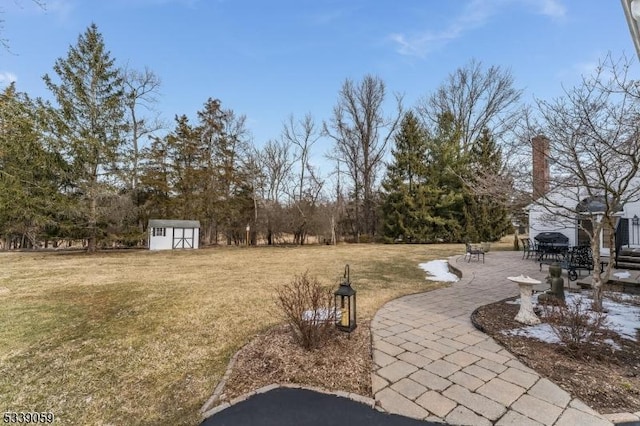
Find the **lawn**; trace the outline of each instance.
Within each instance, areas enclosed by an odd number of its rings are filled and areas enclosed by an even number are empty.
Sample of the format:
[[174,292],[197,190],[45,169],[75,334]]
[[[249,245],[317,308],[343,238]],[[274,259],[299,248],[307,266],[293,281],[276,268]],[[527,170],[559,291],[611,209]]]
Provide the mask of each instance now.
[[385,302],[401,295],[429,290],[440,285],[426,280],[419,263],[463,252],[463,245],[361,245],[289,247],[216,248],[193,251],[159,252],[137,251],[87,255],[83,253],[0,253],[0,408],[4,411],[51,411],[62,424],[199,424],[199,409],[211,394],[222,375],[232,354],[253,337],[282,321],[274,303],[274,288],[307,270],[328,285],[337,287],[346,263],[350,264],[352,284],[358,292],[359,317],[370,318]]

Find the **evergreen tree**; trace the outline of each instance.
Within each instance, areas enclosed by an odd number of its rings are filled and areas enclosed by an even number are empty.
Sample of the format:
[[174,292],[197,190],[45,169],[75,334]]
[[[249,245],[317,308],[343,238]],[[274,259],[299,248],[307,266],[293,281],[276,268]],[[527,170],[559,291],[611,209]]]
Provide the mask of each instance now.
[[389,175],[396,176],[402,183],[406,185],[409,193],[414,193],[419,185],[424,183],[426,168],[425,161],[427,152],[426,133],[424,129],[420,124],[413,112],[410,111],[405,114],[401,123],[399,132],[394,136],[395,148],[391,151],[395,161],[388,168]]
[[388,167],[386,176],[383,182],[383,188],[386,194],[382,209],[384,235],[387,240],[394,240],[400,238],[407,242],[430,242],[435,240],[435,232],[437,228],[445,224],[436,214],[434,207],[438,202],[438,191],[429,185],[429,177],[430,169],[427,161],[429,150],[429,140],[425,130],[411,111],[404,115],[399,132],[394,136],[395,147],[392,151],[393,161]]
[[169,153],[166,137],[155,137],[151,139],[151,145],[142,151],[142,161],[141,168],[140,185],[142,208],[143,212],[141,216],[146,223],[149,219],[162,218],[172,218],[170,205],[172,189],[170,178],[171,166],[168,159]]
[[250,151],[246,136],[245,117],[236,115],[233,110],[222,108],[220,100],[209,98],[198,114],[206,167],[209,172],[203,176],[203,181],[206,185],[206,198],[202,221],[209,225],[212,239],[217,242],[218,231],[226,235],[228,244],[244,238],[246,224],[255,221],[254,187],[253,189],[250,162]]
[[[469,200],[465,214],[467,223],[471,224],[476,234],[474,240],[489,241],[496,241],[507,233],[511,226],[508,213],[508,194],[504,194],[504,197],[500,197],[477,194],[468,194],[467,199]],[[488,129],[484,129],[479,137],[474,143],[471,150],[469,163],[471,174],[469,181],[474,186],[474,178],[495,178],[501,174],[503,166],[502,153]]]
[[64,185],[63,174],[65,164],[61,157],[46,145],[42,130],[38,124],[43,111],[25,95],[17,92],[13,82],[0,95],[0,233],[8,243],[11,239],[21,247],[29,246],[37,247],[41,238],[48,231],[53,231],[58,227],[57,214],[61,206],[60,188]]
[[170,180],[173,194],[172,209],[172,218],[189,220],[200,217],[204,180],[206,170],[203,163],[204,159],[200,134],[197,128],[190,124],[186,115],[176,117],[176,126],[173,132],[166,136],[166,143],[168,147],[168,160],[171,166]]
[[55,62],[54,69],[59,79],[59,83],[55,83],[48,75],[44,75],[44,81],[53,94],[58,105],[52,124],[52,130],[58,140],[59,148],[71,166],[70,178],[75,188],[76,194],[83,202],[77,206],[88,240],[88,251],[95,251],[100,231],[98,224],[100,220],[99,200],[113,194],[111,178],[117,163],[119,152],[123,142],[121,134],[124,129],[124,109],[123,82],[119,71],[105,46],[102,35],[98,32],[97,25],[93,24],[79,37],[76,45],[70,47],[66,58],[60,58]]
[[413,241],[417,238],[415,226],[412,219],[414,206],[414,197],[421,182],[424,178],[424,160],[426,153],[425,134],[415,116],[412,112],[407,112],[402,119],[399,131],[394,137],[395,146],[392,150],[393,161],[388,166],[386,176],[382,183],[383,189],[386,195],[382,206],[383,218],[383,233],[386,239],[393,241],[400,238],[407,242]]
[[248,146],[245,138],[244,117],[237,118],[232,111],[222,109],[219,100],[209,99],[202,110],[198,112],[199,124],[193,125],[185,115],[175,117],[175,129],[162,138],[154,138],[150,147],[144,151],[143,172],[141,179],[141,189],[146,197],[145,208],[147,217],[186,219],[198,219],[202,226],[201,239],[206,243],[217,242],[218,232],[226,234],[228,241],[238,242],[243,237],[246,224],[255,220],[254,190],[249,169],[246,165],[248,161]]
[[460,128],[452,113],[443,113],[438,120],[438,126],[428,140],[427,165],[427,177],[424,190],[427,195],[426,198],[433,200],[432,227],[432,240],[446,242],[454,242],[463,240],[462,213],[464,206],[464,186],[460,176],[466,170],[467,156],[461,146],[461,137]]

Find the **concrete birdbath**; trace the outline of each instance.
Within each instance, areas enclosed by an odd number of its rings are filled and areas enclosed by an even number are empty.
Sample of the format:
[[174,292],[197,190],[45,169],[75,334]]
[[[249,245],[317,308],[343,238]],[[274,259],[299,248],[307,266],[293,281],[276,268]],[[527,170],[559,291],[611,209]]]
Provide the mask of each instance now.
[[526,276],[521,275],[516,277],[507,277],[507,279],[518,284],[520,291],[520,310],[514,320],[527,325],[532,325],[539,324],[540,320],[534,312],[531,298],[534,284],[540,284],[542,282]]

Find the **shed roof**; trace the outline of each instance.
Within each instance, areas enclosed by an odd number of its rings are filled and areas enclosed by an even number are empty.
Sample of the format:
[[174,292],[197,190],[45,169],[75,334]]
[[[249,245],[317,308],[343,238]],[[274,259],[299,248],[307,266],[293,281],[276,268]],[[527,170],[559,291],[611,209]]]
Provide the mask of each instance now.
[[149,228],[200,228],[200,222],[196,220],[176,220],[154,219],[150,219],[149,222]]

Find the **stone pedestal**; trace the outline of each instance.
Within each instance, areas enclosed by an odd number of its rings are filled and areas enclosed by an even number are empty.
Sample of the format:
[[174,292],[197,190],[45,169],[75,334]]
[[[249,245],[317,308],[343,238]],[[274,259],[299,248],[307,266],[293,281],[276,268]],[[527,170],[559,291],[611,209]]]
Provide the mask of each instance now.
[[520,310],[514,320],[527,325],[532,325],[539,324],[540,320],[533,310],[533,306],[531,298],[534,284],[541,284],[540,281],[522,275],[517,277],[508,277],[506,278],[518,284],[520,291]]

